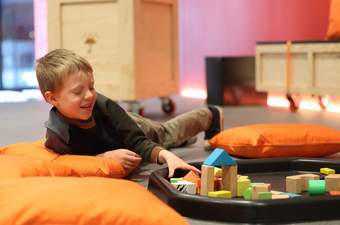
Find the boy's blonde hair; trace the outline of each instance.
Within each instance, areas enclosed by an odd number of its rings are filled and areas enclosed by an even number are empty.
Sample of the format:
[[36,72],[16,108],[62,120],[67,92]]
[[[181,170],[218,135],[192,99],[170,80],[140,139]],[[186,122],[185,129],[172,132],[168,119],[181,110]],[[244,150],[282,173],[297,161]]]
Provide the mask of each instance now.
[[80,71],[87,73],[92,73],[93,70],[90,64],[87,60],[71,51],[66,49],[57,49],[50,52],[41,58],[37,60],[36,70],[36,74],[40,90],[43,95],[47,91],[57,91],[60,86],[62,85],[62,81],[67,77]]

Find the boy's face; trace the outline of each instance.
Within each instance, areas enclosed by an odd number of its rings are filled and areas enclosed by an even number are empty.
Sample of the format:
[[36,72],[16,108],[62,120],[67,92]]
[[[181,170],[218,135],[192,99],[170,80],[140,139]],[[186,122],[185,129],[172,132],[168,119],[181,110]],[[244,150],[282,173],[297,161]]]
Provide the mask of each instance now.
[[62,115],[66,117],[71,119],[86,120],[91,117],[93,108],[96,100],[96,92],[94,86],[94,78],[92,73],[87,74],[81,71],[71,75],[64,79],[61,86],[58,91],[52,92],[45,92],[45,97],[49,103],[55,106]]

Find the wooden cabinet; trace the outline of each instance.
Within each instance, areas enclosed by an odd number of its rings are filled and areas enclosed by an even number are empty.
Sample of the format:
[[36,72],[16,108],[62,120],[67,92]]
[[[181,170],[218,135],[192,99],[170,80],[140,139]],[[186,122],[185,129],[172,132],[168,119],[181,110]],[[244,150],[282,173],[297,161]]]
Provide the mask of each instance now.
[[89,60],[93,67],[96,83],[96,89],[100,92],[115,100],[135,100],[152,97],[166,96],[178,93],[179,84],[178,69],[178,11],[177,0],[48,0],[48,49],[64,48],[72,50]]
[[256,89],[260,91],[277,92],[313,94],[318,95],[340,95],[340,42],[331,42],[322,41],[318,42],[294,42],[290,45],[286,43],[258,43],[256,46]]

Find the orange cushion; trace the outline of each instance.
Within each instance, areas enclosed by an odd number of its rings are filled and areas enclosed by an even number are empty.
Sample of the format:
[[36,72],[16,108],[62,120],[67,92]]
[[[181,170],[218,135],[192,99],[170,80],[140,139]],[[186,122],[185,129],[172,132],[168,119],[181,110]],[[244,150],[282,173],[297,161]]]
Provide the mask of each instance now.
[[2,207],[0,207],[0,224],[47,224],[70,225],[86,224],[105,225],[110,224],[115,225],[146,224],[150,225],[167,224],[171,225],[173,224],[180,225],[189,224],[179,214],[141,186],[133,182],[119,179],[98,178],[94,177],[88,178],[64,177],[33,177],[29,178],[21,178],[0,180],[0,198]]
[[0,155],[0,179],[3,178],[12,178],[32,176],[50,176],[52,175],[50,170],[49,169],[49,165],[44,161],[40,159],[36,159],[31,157],[22,156],[8,155]]
[[329,17],[329,21],[327,33],[327,39],[329,40],[333,40],[340,39],[340,1],[338,0],[332,0],[331,3]]
[[55,164],[59,173],[62,169],[66,173],[70,172],[66,169],[71,168],[71,174],[61,175],[59,176],[98,176],[105,177],[122,178],[127,175],[124,169],[118,161],[101,157],[90,156],[72,155],[61,155],[51,163]]
[[238,127],[225,130],[213,137],[209,142],[214,147],[224,148],[229,154],[236,156],[252,158],[279,157],[320,157],[336,153],[340,151],[340,132],[335,129],[319,125],[303,124],[257,124],[253,125]]
[[13,144],[6,146],[0,148],[0,154],[19,155],[30,156],[34,158],[51,161],[55,159],[60,155],[56,153],[55,153],[51,150],[47,149],[44,145],[44,141],[43,140],[39,140],[34,142],[19,143]]
[[[0,148],[0,154],[4,155],[8,155],[23,156],[30,157],[34,159],[39,159],[45,161],[48,166],[51,175],[56,176],[97,176],[108,177],[121,178],[125,177],[127,173],[119,162],[114,160],[101,157],[91,156],[69,155],[60,155],[45,147],[43,140],[38,141],[29,143],[19,143],[10,145]],[[0,173],[2,171],[0,163]],[[31,164],[38,166],[37,164]]]

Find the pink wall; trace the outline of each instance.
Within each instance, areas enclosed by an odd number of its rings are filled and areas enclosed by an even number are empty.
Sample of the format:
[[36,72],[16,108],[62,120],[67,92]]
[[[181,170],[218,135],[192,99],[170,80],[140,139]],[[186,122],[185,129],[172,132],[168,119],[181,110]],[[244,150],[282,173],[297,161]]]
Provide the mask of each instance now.
[[46,54],[48,50],[47,39],[47,0],[34,0],[34,11],[35,41],[35,58],[37,59],[41,57]]
[[324,39],[326,33],[330,0],[179,0],[180,52],[180,62],[181,88],[182,94],[187,89],[192,89],[199,90],[205,93],[205,69],[204,60],[205,56],[214,56],[253,55],[256,41]]

